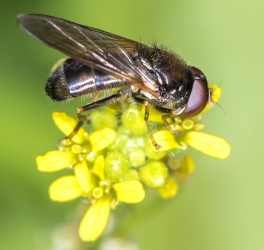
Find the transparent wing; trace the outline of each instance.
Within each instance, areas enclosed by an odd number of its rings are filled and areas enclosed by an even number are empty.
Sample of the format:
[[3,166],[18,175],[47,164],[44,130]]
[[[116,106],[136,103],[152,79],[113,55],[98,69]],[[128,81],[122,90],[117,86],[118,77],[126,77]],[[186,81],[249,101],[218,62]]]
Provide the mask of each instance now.
[[[149,91],[149,90],[145,85],[143,79],[145,76],[141,74],[139,70],[135,67],[132,58],[132,54],[139,43],[132,40],[128,39],[97,29],[91,27],[85,26],[59,18],[44,15],[34,14],[22,15],[18,16],[18,23],[21,28],[38,40],[74,59],[97,69],[103,71],[132,84],[141,89]],[[147,79],[148,81],[152,81],[152,79]]]

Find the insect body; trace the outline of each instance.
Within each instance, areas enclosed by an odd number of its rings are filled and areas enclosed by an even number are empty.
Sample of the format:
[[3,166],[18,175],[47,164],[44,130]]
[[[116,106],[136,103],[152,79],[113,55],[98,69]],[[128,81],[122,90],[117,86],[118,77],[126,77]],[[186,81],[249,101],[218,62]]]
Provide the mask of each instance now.
[[205,75],[198,69],[188,65],[176,54],[156,45],[152,47],[97,29],[81,25],[59,18],[43,15],[34,14],[18,16],[18,22],[20,27],[32,36],[69,57],[56,67],[48,79],[45,91],[52,101],[65,101],[76,97],[111,89],[118,89],[115,93],[107,96],[103,99],[97,100],[77,109],[77,114],[79,122],[74,130],[67,138],[71,138],[88,118],[80,113],[114,102],[125,95],[132,97],[135,101],[145,105],[145,119],[152,143],[159,148],[153,137],[148,123],[149,105],[163,114],[162,116],[164,123],[170,132],[174,134],[166,120],[169,116],[177,116],[188,117],[196,115],[202,111],[209,98],[209,92]]

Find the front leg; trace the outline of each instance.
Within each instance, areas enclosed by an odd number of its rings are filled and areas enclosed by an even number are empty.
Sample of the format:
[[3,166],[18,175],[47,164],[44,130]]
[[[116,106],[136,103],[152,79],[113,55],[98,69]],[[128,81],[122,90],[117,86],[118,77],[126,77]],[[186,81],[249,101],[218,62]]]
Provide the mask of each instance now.
[[153,108],[162,113],[167,113],[163,115],[162,114],[162,119],[164,124],[168,130],[172,135],[178,135],[179,133],[180,132],[173,131],[170,126],[168,122],[167,123],[167,118],[171,118],[175,116],[176,114],[176,110],[172,109],[165,108],[160,106],[154,105]]

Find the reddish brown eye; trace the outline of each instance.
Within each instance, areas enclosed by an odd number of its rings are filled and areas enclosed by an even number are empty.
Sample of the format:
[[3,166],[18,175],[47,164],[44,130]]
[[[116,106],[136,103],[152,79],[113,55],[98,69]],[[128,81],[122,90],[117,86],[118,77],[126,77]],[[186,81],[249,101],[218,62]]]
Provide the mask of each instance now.
[[192,67],[191,66],[191,70],[194,76],[194,82],[193,86],[187,105],[185,109],[180,116],[180,117],[185,118],[191,117],[199,114],[204,108],[208,101],[209,97],[209,93],[207,81],[205,75],[198,68]]

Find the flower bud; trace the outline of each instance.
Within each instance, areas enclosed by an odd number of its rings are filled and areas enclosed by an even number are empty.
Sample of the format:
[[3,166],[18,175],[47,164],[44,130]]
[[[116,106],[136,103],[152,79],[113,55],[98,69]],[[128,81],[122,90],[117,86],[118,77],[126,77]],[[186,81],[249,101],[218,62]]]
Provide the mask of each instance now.
[[118,181],[122,180],[124,175],[128,169],[129,166],[126,157],[121,153],[117,151],[113,151],[106,154],[108,155],[105,158],[105,172],[110,179],[114,181]]
[[168,176],[168,170],[166,166],[162,162],[158,161],[150,161],[142,167],[141,167],[140,171],[140,175],[142,180],[147,186],[152,187],[156,187],[154,188],[160,187],[164,187],[165,183],[166,184]]

